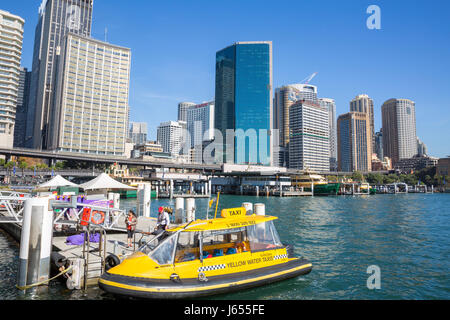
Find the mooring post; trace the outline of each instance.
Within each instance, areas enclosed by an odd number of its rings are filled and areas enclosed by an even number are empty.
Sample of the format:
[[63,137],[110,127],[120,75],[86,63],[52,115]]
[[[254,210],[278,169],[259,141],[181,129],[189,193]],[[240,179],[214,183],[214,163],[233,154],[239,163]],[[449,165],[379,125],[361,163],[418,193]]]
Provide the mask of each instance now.
[[175,200],[175,223],[177,224],[185,222],[184,215],[183,216],[184,208],[184,198],[180,197],[177,197]]
[[50,258],[52,245],[53,231],[53,212],[49,207],[49,203],[50,197],[37,197],[25,200],[23,215],[23,221],[21,235],[19,262],[18,286],[22,287],[44,281],[49,279],[50,269]]
[[193,198],[187,198],[186,201],[186,208],[187,222],[190,222],[195,220],[195,199]]
[[246,215],[252,215],[253,213],[253,203],[248,202],[244,202],[243,204],[242,202],[242,208],[243,206],[246,210]]

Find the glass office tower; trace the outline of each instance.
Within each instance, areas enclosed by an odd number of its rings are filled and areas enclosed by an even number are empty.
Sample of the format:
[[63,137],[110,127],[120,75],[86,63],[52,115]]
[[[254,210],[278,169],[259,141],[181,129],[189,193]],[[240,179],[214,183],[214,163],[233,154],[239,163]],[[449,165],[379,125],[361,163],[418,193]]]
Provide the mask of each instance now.
[[[238,42],[216,53],[216,94],[215,127],[222,132],[224,149],[222,154],[218,153],[221,158],[215,158],[226,163],[272,165],[272,143],[271,139],[272,119],[272,42],[268,41],[262,42]],[[229,129],[234,130],[235,135],[234,139],[227,139],[227,133]]]

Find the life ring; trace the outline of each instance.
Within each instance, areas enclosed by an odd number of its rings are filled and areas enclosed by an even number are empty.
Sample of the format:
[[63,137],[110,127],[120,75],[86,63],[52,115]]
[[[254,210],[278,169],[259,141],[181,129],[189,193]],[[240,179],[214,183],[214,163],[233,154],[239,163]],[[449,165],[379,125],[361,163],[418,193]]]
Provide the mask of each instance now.
[[96,224],[98,225],[103,223],[105,219],[105,213],[102,211],[101,211],[96,210],[92,211],[91,219],[92,223]]
[[105,259],[105,271],[107,271],[112,268],[120,264],[120,260],[116,255],[112,254],[109,254]]

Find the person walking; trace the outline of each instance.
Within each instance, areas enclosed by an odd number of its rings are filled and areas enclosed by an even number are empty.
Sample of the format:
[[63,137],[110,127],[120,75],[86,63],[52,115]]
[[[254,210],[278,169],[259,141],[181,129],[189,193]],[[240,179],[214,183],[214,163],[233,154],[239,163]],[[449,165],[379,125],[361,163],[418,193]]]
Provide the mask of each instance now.
[[137,218],[134,212],[135,211],[129,210],[128,214],[125,221],[127,228],[127,248],[130,248],[132,245],[132,240],[134,232],[136,228],[137,222]]

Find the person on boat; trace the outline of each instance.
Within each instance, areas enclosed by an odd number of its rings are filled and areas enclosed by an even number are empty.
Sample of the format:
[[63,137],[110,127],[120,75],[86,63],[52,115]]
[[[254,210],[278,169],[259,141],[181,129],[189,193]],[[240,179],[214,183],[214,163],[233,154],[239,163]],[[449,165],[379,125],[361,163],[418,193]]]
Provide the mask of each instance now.
[[158,234],[168,229],[169,228],[170,220],[169,213],[171,213],[171,212],[170,208],[160,207],[159,206],[158,213],[157,224],[155,230],[156,233]]
[[[162,233],[166,233],[166,231],[169,227],[170,221],[169,213],[172,214],[172,209],[168,207],[159,207],[156,227],[155,227],[153,232],[150,232],[150,234],[157,236],[161,234]],[[162,241],[165,237],[163,234],[158,241]]]
[[135,214],[132,210],[129,210],[128,215],[125,222],[127,227],[127,248],[130,248],[132,245],[132,240],[134,232],[136,228],[137,222],[137,218]]

